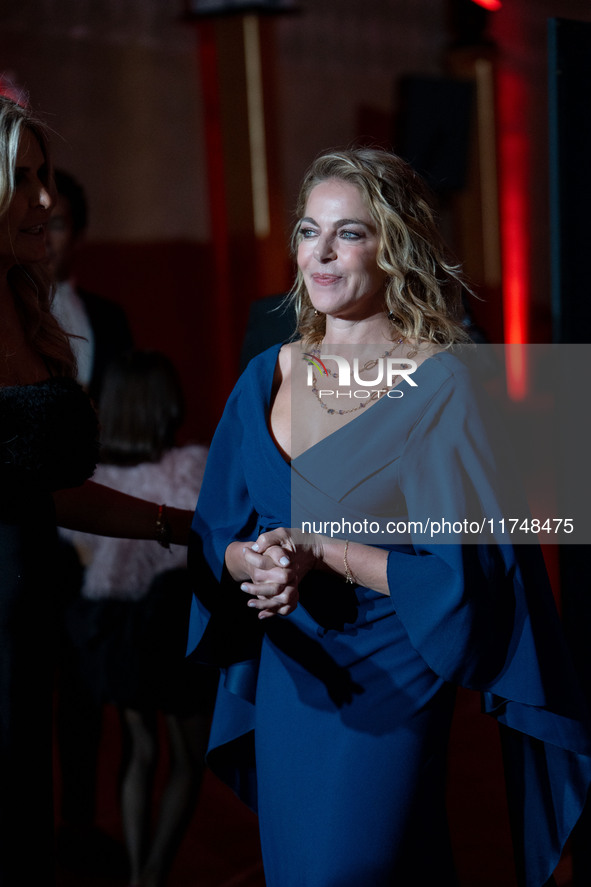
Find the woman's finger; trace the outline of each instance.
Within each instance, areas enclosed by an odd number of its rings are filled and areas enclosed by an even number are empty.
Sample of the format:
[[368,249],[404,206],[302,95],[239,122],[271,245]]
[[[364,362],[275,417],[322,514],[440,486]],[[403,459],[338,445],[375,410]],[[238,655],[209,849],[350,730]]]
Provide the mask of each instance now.
[[268,601],[278,597],[283,593],[287,585],[290,580],[282,576],[282,581],[244,582],[240,585],[241,590],[255,597]]
[[243,556],[246,564],[261,569],[269,568],[273,565],[287,566],[291,561],[291,557],[289,552],[279,546],[272,546],[266,550],[264,554],[255,552],[252,548],[247,548],[243,549]]
[[289,566],[291,562],[292,558],[289,551],[279,545],[273,545],[265,549],[264,556],[269,558],[276,564],[283,567]]
[[265,554],[270,547],[277,546],[290,551],[295,551],[295,544],[291,536],[291,532],[285,528],[279,528],[262,533],[253,544],[253,550],[258,551]]
[[270,597],[263,595],[253,596],[248,602],[248,607],[260,610],[259,617],[264,614],[271,615],[287,615],[295,609],[297,605],[299,596],[297,590],[293,585],[280,591],[276,594]]

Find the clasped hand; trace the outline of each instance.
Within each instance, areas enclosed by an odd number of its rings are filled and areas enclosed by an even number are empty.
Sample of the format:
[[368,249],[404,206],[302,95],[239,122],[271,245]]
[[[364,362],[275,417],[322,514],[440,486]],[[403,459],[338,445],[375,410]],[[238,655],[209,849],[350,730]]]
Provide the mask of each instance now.
[[303,577],[315,566],[321,555],[319,544],[307,543],[295,543],[290,529],[279,528],[262,533],[254,542],[245,544],[242,552],[244,569],[250,580],[242,582],[240,588],[252,596],[248,602],[248,606],[259,610],[258,618],[263,619],[273,615],[287,615],[296,609],[299,598],[298,586]]

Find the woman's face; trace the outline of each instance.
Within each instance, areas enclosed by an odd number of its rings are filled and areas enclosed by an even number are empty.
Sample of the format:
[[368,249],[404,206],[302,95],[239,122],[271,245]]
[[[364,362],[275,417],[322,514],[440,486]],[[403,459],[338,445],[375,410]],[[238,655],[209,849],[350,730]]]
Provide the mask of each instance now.
[[305,215],[300,224],[297,261],[314,308],[323,314],[354,320],[362,319],[383,310],[386,275],[377,265],[379,242],[378,231],[359,189],[354,185],[335,178],[321,182],[312,189],[307,200]]
[[52,201],[48,185],[48,172],[46,159],[35,135],[28,129],[23,129],[18,148],[15,176],[15,191],[7,212],[0,221],[0,264],[6,269],[17,263],[26,263],[43,261],[46,256],[45,229]]

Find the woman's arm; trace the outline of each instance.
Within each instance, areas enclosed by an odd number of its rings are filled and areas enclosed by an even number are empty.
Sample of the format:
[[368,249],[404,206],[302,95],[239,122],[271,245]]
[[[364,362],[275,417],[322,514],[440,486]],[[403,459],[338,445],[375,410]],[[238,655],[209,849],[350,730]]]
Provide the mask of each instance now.
[[324,567],[342,576],[357,585],[372,589],[384,595],[390,596],[387,574],[388,551],[383,549],[360,543],[331,538],[322,538],[322,563]]
[[56,491],[53,495],[56,508],[58,526],[83,532],[106,536],[152,540],[187,545],[193,511],[167,507],[162,514],[159,504],[128,495],[91,481],[86,481],[82,486]]

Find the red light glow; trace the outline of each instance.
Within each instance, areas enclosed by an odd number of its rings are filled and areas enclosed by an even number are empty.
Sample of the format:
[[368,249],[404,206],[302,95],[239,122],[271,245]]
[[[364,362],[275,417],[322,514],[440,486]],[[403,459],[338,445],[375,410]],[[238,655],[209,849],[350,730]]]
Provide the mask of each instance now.
[[[526,118],[524,85],[515,73],[504,72],[499,79],[498,105],[500,125],[499,149],[500,161],[500,206],[503,267],[503,307],[505,343],[509,345],[524,344],[529,341],[529,321],[530,281],[528,265],[529,247],[528,178],[530,145],[529,138],[524,122]],[[526,396],[528,388],[528,370],[526,350],[508,348],[506,357],[508,393],[515,400],[521,400]]]
[[471,0],[475,3],[480,6],[489,11],[498,11],[502,6],[501,0]]

